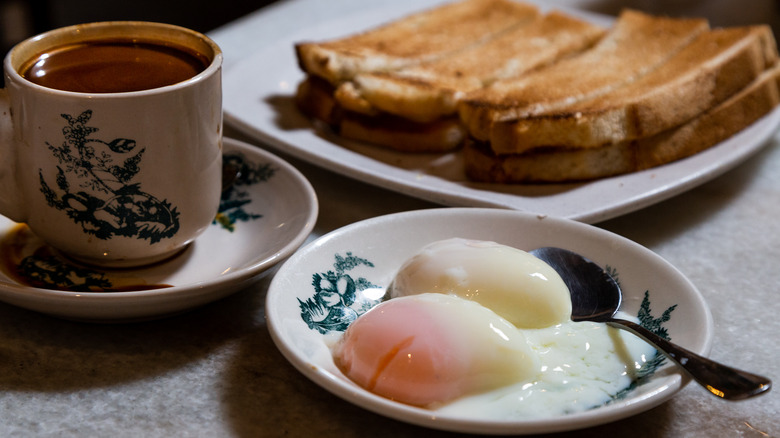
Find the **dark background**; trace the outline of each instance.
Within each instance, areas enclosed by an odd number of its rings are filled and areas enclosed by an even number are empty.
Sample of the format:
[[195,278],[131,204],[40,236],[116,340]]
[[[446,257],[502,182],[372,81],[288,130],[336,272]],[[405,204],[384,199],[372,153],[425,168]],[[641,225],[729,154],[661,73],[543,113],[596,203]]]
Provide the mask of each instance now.
[[[13,45],[30,36],[59,27],[86,22],[113,20],[129,20],[156,21],[180,25],[205,33],[266,6],[276,0],[194,0],[184,1],[162,0],[0,0],[0,60]],[[780,39],[780,0],[746,0],[743,7],[739,0],[594,0],[591,9],[595,12],[617,15],[623,7],[631,7],[657,14],[702,16],[710,19],[713,26],[738,25],[765,23],[773,25],[776,37]],[[0,88],[4,85],[0,74]]]
[[[114,20],[134,20],[163,22],[187,27],[205,33],[263,7],[275,0],[214,0],[208,1],[198,0],[182,1],[160,0],[50,0],[46,1],[12,0],[0,0],[0,60],[13,45],[30,36],[59,27],[86,22]],[[0,88],[4,82],[0,75]]]

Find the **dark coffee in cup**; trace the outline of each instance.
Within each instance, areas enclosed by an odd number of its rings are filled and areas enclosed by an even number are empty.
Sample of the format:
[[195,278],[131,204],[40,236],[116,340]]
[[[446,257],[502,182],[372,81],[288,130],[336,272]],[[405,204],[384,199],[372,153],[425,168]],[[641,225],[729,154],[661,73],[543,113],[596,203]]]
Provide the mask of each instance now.
[[139,91],[167,86],[190,79],[206,69],[211,61],[205,55],[161,41],[101,40],[66,45],[54,48],[34,57],[25,63],[19,71],[22,76],[32,82],[45,87],[66,91],[89,93],[113,93]]

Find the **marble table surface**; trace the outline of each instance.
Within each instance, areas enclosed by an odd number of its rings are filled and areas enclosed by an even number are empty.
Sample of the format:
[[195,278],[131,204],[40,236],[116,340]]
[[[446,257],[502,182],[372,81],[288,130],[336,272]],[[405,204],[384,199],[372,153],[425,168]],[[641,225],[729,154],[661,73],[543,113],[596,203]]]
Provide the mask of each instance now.
[[[385,437],[408,436],[443,437],[464,436],[416,427],[373,414],[331,395],[299,374],[274,347],[264,321],[264,299],[272,273],[254,285],[223,300],[182,315],[151,322],[114,325],[85,324],[53,318],[0,303],[0,437],[52,436],[57,437]],[[780,278],[780,137],[776,137],[759,153],[730,172],[678,196],[627,215],[596,224],[646,246],[672,263],[698,287],[710,306],[714,320],[714,341],[711,358],[765,374],[777,382],[780,378],[779,298]],[[639,437],[682,437],[713,436],[752,437],[780,436],[780,392],[776,389],[756,399],[739,402],[718,401],[696,385],[688,385],[673,399],[649,411],[618,422],[584,430],[547,436],[574,437],[626,436]],[[432,204],[346,178],[283,155],[304,173],[316,189],[320,202],[320,216],[310,239],[356,221],[398,211],[437,207]],[[317,1],[297,0],[277,3],[211,33],[226,53],[226,70],[255,46],[288,26],[304,26],[339,14],[338,8],[357,8],[365,4],[362,0]],[[396,0],[412,8],[414,0]],[[241,137],[228,126],[227,135]],[[262,148],[260,142],[244,138]]]

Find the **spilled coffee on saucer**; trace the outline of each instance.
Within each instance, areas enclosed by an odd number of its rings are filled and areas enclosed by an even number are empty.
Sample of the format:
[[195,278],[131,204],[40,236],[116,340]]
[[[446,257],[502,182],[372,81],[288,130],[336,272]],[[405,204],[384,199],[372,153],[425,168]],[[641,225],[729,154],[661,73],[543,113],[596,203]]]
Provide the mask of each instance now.
[[140,91],[172,85],[186,80],[195,76],[207,68],[211,61],[205,55],[161,41],[141,41],[115,39],[64,45],[51,49],[32,58],[20,69],[21,75],[29,81],[45,87],[66,91],[88,93],[114,93]]

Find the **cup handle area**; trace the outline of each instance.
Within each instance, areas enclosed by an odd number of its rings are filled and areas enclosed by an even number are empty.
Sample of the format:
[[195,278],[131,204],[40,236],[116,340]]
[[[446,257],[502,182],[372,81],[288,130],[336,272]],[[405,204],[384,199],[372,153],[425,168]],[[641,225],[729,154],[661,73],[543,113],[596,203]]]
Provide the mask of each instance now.
[[17,163],[14,144],[16,140],[13,131],[12,116],[10,106],[10,99],[6,89],[0,89],[0,214],[1,214],[16,222],[24,222],[25,220],[23,213],[23,203],[19,196],[18,186],[16,182],[16,171]]

